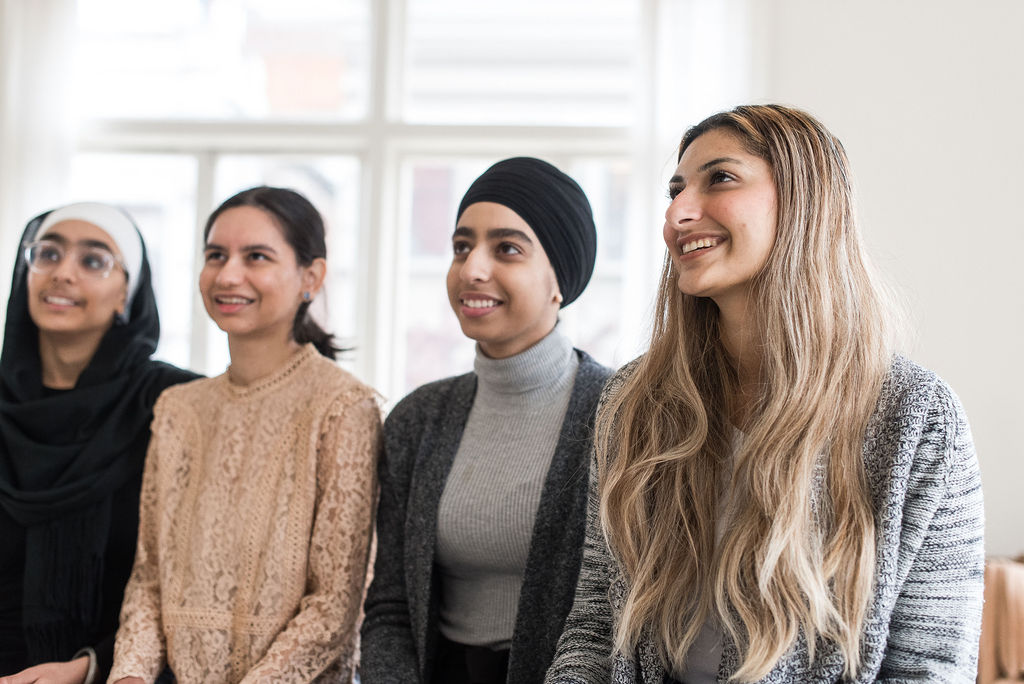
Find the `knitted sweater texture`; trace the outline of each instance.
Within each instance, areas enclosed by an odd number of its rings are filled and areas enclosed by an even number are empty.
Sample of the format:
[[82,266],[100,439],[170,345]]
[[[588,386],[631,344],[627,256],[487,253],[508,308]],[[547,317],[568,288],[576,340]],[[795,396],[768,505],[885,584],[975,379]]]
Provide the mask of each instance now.
[[167,661],[179,682],[351,681],[358,650],[358,627],[371,534],[380,415],[373,392],[307,345],[276,373],[245,387],[233,385],[225,375],[172,388],[158,399],[142,488],[139,538],[135,565],[125,595],[111,681],[131,674],[152,683]]
[[[410,684],[431,682],[439,632],[440,583],[435,563],[439,503],[478,387],[475,372],[421,386],[397,405],[385,421],[383,450],[380,460],[381,503],[377,515],[377,553],[373,581],[367,594],[360,673],[363,684]],[[512,639],[507,682],[511,684],[538,684],[542,681],[572,602],[580,565],[586,513],[587,478],[593,419],[601,389],[612,372],[577,350],[578,367],[536,513]]]
[[441,581],[440,632],[455,642],[499,648],[510,648],[539,501],[560,433],[578,364],[571,341],[556,330],[522,353],[503,359],[486,358],[478,346],[476,362],[477,389],[461,440],[438,507],[437,567]]
[[[982,497],[978,464],[967,420],[957,397],[936,375],[902,358],[895,358],[865,436],[863,455],[876,523],[875,589],[865,622],[862,649],[863,667],[854,682],[883,682],[974,683],[976,675],[984,564]],[[613,630],[629,590],[601,529],[596,478],[592,467],[584,556],[575,601],[545,681],[550,684],[663,684],[664,672],[652,640],[644,636],[633,654],[612,653]],[[760,684],[841,682],[845,662],[835,644],[819,642],[811,663],[806,642],[801,635]],[[724,683],[739,667],[737,644],[726,638],[717,680]],[[617,389],[631,369],[627,366],[609,383],[606,393]]]

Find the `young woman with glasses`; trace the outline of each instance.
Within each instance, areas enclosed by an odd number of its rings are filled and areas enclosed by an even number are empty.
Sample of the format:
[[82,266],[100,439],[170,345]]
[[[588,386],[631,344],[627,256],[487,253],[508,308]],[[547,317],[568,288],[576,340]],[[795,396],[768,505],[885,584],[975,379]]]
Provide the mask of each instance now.
[[8,305],[0,369],[0,602],[0,672],[13,684],[41,681],[78,683],[104,680],[109,672],[122,595],[132,564],[137,534],[139,493],[154,401],[165,387],[198,377],[191,373],[151,359],[159,337],[158,315],[145,246],[131,219],[120,209],[97,203],[78,203],[56,209],[30,220],[21,239]]

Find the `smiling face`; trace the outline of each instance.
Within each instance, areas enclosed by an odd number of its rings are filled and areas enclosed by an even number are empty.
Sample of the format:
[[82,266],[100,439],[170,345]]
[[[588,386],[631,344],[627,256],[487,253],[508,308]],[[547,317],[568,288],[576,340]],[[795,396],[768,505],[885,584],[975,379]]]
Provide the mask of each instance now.
[[700,135],[686,149],[669,184],[670,204],[666,212],[663,236],[678,274],[678,287],[684,294],[712,298],[721,309],[736,305],[745,306],[750,282],[763,268],[774,245],[777,219],[777,194],[771,169],[766,161],[747,151],[735,134],[721,127]]
[[124,311],[127,293],[127,277],[123,269],[115,265],[104,278],[89,274],[81,263],[80,253],[90,247],[108,251],[119,260],[121,256],[118,246],[106,232],[94,224],[79,220],[67,220],[56,224],[45,233],[45,239],[63,248],[64,257],[44,273],[29,268],[27,275],[28,305],[30,315],[42,335],[94,338],[96,345],[113,323],[115,315]]
[[477,341],[485,355],[494,358],[505,358],[524,351],[547,335],[555,327],[561,298],[554,270],[535,233],[521,217],[506,206],[491,202],[478,202],[467,207],[459,218],[453,238],[453,259],[447,278],[449,301],[466,336]]
[[321,281],[319,277],[323,259],[317,259],[308,267],[299,266],[294,251],[270,214],[256,207],[240,206],[223,211],[211,226],[204,251],[204,265],[199,276],[199,287],[205,307],[212,320],[232,338],[262,339],[272,343],[289,344],[294,319],[304,292],[315,293]]

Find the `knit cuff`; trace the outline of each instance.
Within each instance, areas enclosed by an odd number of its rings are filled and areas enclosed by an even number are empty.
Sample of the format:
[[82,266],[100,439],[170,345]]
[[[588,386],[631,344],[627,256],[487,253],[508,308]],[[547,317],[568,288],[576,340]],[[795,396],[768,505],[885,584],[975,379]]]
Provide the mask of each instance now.
[[87,656],[89,660],[88,670],[82,684],[94,684],[98,671],[97,656],[95,650],[90,647],[84,647],[78,651],[72,656],[71,661],[75,660],[83,656]]

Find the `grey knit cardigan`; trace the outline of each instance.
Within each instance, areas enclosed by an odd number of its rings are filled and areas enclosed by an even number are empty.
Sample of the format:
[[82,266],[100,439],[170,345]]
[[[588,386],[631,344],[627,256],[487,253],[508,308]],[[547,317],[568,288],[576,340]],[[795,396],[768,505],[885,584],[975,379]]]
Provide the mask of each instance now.
[[[438,505],[476,393],[476,375],[471,373],[421,386],[398,404],[384,424],[384,445],[379,464],[380,500],[377,516],[377,554],[373,579],[365,604],[360,672],[362,684],[412,684],[430,681],[438,635],[438,579],[434,569]],[[529,550],[510,653],[508,683],[540,684],[552,658],[566,616],[571,608],[582,555],[592,428],[601,388],[613,372],[577,349],[579,365],[555,452],[544,483]]]
[[[978,464],[966,416],[955,394],[936,375],[904,359],[895,358],[866,433],[863,456],[875,512],[877,553],[874,594],[865,623],[862,651],[863,667],[855,682],[974,682],[976,676],[984,565],[982,497]],[[575,602],[558,645],[558,653],[545,681],[551,684],[663,684],[664,671],[651,640],[643,637],[631,657],[612,652],[612,628],[621,612],[627,587],[601,530],[594,477],[592,473],[584,557]],[[761,682],[770,684],[841,682],[844,660],[834,643],[817,643],[815,661],[809,664],[807,644],[801,637]],[[726,636],[717,681],[726,682],[739,663],[736,645]],[[625,368],[609,383],[607,392],[620,386]]]

